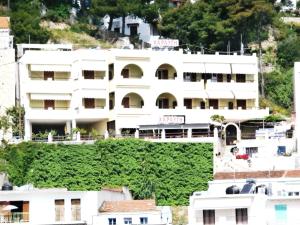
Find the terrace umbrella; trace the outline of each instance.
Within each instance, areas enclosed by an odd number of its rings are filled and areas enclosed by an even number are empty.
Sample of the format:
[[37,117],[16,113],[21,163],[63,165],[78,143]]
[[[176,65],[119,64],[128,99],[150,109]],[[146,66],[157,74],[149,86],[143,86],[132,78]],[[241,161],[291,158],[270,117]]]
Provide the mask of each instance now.
[[19,207],[12,205],[7,205],[2,208],[3,211],[10,211],[14,209],[17,209]]

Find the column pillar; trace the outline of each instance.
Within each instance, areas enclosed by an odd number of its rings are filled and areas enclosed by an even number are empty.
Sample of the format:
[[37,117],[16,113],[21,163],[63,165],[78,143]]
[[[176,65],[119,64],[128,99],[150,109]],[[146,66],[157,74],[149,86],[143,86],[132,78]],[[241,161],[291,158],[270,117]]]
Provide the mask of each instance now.
[[[31,140],[32,134],[32,126],[31,122],[27,119],[25,119],[24,130],[25,128],[24,140],[27,141]],[[21,136],[20,138],[22,138]]]
[[192,129],[190,127],[187,131],[187,136],[188,138],[192,138]]
[[161,139],[165,139],[166,137],[165,129],[162,129],[161,134]]
[[107,139],[109,138],[109,132],[106,130],[104,134],[104,138]]
[[66,132],[67,134],[71,134],[72,129],[71,128],[71,121],[67,121],[66,124]]
[[138,139],[139,139],[139,131],[140,130],[136,129],[135,134],[135,138]]

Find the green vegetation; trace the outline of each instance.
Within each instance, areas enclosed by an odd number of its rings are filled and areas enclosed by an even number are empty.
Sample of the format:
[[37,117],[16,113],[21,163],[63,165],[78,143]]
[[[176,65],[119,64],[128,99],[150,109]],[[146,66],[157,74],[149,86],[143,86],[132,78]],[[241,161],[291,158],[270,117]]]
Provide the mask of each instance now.
[[126,185],[133,191],[134,198],[138,199],[145,198],[149,198],[155,196],[159,205],[187,205],[189,195],[193,192],[199,190],[205,190],[207,187],[207,182],[213,178],[213,156],[211,144],[180,143],[154,143],[133,139],[127,139],[117,140],[112,139],[100,141],[93,145],[59,145],[40,144],[28,142],[17,145],[9,145],[0,151],[0,160],[3,159],[8,163],[5,169],[8,173],[11,181],[16,185],[31,183],[38,187],[65,187],[71,190],[99,190],[101,187],[108,186],[112,187]]

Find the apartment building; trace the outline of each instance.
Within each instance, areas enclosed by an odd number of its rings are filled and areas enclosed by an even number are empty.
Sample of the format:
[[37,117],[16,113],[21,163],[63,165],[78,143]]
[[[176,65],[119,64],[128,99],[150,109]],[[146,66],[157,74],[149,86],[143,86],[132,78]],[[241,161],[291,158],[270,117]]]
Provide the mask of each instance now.
[[254,225],[258,224],[263,225],[293,225],[300,224],[299,219],[299,208],[300,200],[299,196],[300,184],[299,178],[294,177],[289,171],[280,171],[286,174],[286,177],[276,177],[268,178],[268,176],[260,178],[256,180],[250,179],[244,179],[216,180],[209,182],[209,186],[208,191],[199,192],[195,192],[190,196],[189,213],[189,225],[221,225],[244,224]]
[[26,51],[20,61],[21,97],[26,112],[25,117],[25,135],[27,139],[31,139],[31,134],[43,130],[50,130],[55,129],[60,134],[70,133],[76,127],[83,128],[89,131],[96,129],[100,134],[111,133],[118,135],[125,133],[134,135],[138,131],[138,135],[144,137],[182,135],[186,137],[196,136],[210,130],[211,116],[216,114],[224,116],[227,122],[234,122],[226,127],[237,136],[239,127],[234,123],[254,118],[262,118],[268,115],[269,109],[259,109],[258,100],[258,73],[256,56],[185,54],[181,51],[125,50],[116,49],[106,50],[91,50],[59,51]]
[[[10,30],[9,25],[10,27],[9,17],[0,17],[0,117],[5,113],[6,109],[11,107],[15,105],[15,74],[16,68],[15,57],[15,53],[13,47],[13,38],[10,34]],[[0,141],[2,138],[9,139],[12,137],[11,130],[4,132],[0,130]]]
[[299,117],[300,111],[300,101],[298,96],[300,96],[299,90],[300,86],[300,62],[295,62],[294,67],[294,109],[296,113],[296,117],[295,126],[297,141],[297,149],[300,149],[300,139],[299,141],[300,133],[300,115]]

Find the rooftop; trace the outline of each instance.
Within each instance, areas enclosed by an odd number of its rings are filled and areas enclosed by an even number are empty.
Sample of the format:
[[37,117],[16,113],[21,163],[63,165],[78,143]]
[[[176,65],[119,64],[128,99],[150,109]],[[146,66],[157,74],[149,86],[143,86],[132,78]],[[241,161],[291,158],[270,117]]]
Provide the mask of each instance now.
[[155,200],[125,200],[121,201],[104,201],[102,205],[99,210],[101,212],[136,212],[155,211],[156,209],[156,207]]
[[9,29],[9,17],[0,17],[0,29]]

